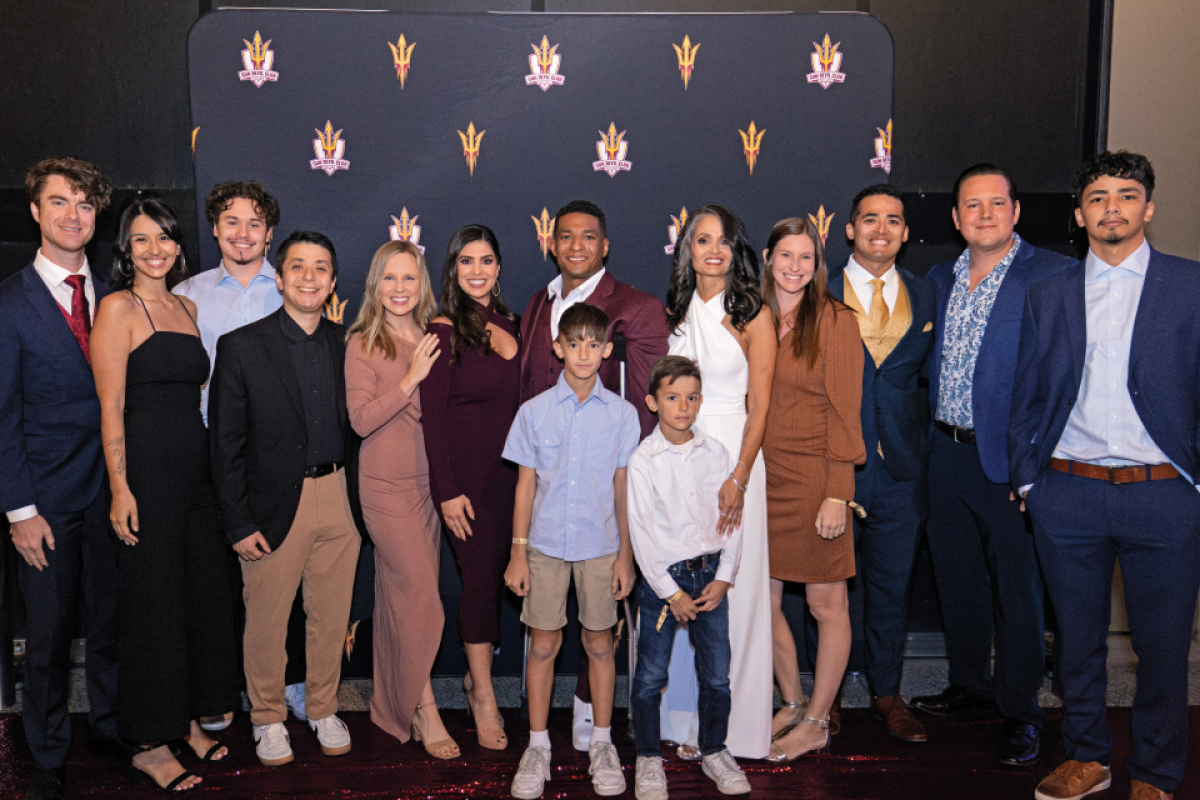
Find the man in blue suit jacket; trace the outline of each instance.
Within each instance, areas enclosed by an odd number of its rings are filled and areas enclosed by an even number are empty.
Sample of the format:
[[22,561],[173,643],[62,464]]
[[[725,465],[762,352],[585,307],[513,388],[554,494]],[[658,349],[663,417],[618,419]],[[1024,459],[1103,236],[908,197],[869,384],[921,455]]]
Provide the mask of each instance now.
[[67,706],[71,643],[82,592],[87,644],[86,664],[92,735],[100,740],[117,743],[116,557],[108,526],[99,408],[87,344],[94,310],[107,291],[104,281],[92,273],[83,250],[94,234],[96,214],[108,203],[112,187],[93,165],[77,159],[48,159],[32,168],[25,179],[32,213],[41,230],[41,245],[32,263],[0,285],[0,416],[0,500],[21,558],[19,577],[27,611],[27,650],[22,705],[24,728],[37,770],[25,798],[62,798],[71,732]]
[[857,577],[850,583],[851,609],[862,607],[862,617],[851,613],[857,639],[863,638],[866,671],[873,715],[884,722],[892,736],[911,742],[926,742],[926,732],[900,696],[901,667],[908,620],[908,599],[925,501],[922,484],[928,438],[921,411],[926,398],[917,385],[932,345],[937,293],[932,281],[896,267],[896,257],[908,234],[901,192],[883,183],[863,189],[854,200],[846,233],[854,252],[844,267],[829,271],[829,290],[854,310],[866,349],[861,415],[867,461],[856,469],[855,501],[867,511],[866,518],[855,518],[854,533],[857,550]]
[[939,695],[914,698],[915,707],[934,714],[1001,713],[1007,720],[1000,748],[1000,761],[1009,766],[1027,767],[1038,761],[1044,713],[1036,697],[1044,674],[1043,588],[1033,542],[1018,504],[1009,497],[1007,433],[1021,319],[1027,286],[1075,263],[1073,259],[1035,248],[1013,231],[1021,213],[1012,179],[994,164],[980,164],[965,169],[954,186],[953,220],[969,246],[956,260],[936,264],[928,275],[938,287],[938,312],[930,371],[929,403],[933,425],[929,471],[930,511],[927,534],[940,599],[950,671],[950,686]]
[[1143,229],[1153,216],[1154,172],[1144,155],[1104,152],[1085,161],[1076,178],[1077,221],[1088,233],[1089,251],[1085,261],[1035,284],[1028,292],[1020,340],[1019,363],[1009,433],[1011,477],[1031,514],[1037,551],[1058,621],[1059,674],[1065,706],[1062,729],[1067,761],[1042,781],[1034,796],[1046,800],[1082,796],[1109,786],[1112,744],[1106,725],[1106,642],[1114,565],[1120,559],[1133,648],[1138,655],[1137,690],[1132,709],[1133,756],[1125,760],[1134,799],[1169,798],[1182,779],[1187,751],[1187,682],[1190,635],[1200,583],[1200,453],[1195,436],[1200,418],[1200,263],[1164,255],[1150,248]]

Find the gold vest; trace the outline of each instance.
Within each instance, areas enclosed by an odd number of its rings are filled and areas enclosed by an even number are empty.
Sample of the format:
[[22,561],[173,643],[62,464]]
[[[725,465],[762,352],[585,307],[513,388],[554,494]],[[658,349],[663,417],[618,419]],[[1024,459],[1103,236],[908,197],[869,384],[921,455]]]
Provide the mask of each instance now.
[[903,280],[900,281],[897,299],[887,324],[881,329],[877,322],[872,320],[864,309],[853,289],[849,277],[843,273],[843,290],[844,302],[853,310],[859,325],[861,338],[872,357],[877,367],[881,366],[905,334],[912,323],[912,312],[908,293]]

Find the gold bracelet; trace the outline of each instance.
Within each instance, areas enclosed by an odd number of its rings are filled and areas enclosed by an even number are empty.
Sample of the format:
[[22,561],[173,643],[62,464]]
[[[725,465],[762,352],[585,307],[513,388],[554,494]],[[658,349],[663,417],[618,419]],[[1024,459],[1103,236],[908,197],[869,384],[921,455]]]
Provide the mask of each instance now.
[[665,604],[662,609],[659,616],[655,627],[656,633],[660,633],[663,625],[667,617],[670,612],[670,608],[672,604],[682,597],[684,593],[680,588],[677,592],[665,600]]
[[667,605],[671,605],[682,597],[684,593],[682,589],[680,589],[664,601]]
[[528,538],[513,538],[512,541],[513,544],[528,545]]
[[866,518],[867,514],[866,510],[860,505],[853,501],[848,501],[837,498],[827,497],[826,499],[833,502],[847,506],[852,509],[857,516],[861,519]]

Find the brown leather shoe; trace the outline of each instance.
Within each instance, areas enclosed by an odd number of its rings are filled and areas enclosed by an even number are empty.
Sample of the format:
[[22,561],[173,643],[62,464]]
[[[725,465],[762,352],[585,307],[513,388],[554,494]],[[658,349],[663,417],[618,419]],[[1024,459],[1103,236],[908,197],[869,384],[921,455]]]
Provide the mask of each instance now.
[[892,736],[903,741],[915,743],[927,742],[927,734],[921,722],[911,713],[906,702],[903,697],[896,695],[884,697],[872,697],[871,702],[871,712],[872,716],[883,722]]
[[1130,800],[1173,800],[1174,794],[1163,791],[1147,783],[1132,778],[1131,783]]
[[1035,791],[1035,800],[1076,800],[1090,794],[1108,789],[1111,784],[1111,775],[1109,769],[1096,762],[1084,762],[1067,760],[1041,781]]
[[842,691],[839,689],[830,708],[829,717],[830,723],[829,732],[832,737],[840,734],[841,722]]

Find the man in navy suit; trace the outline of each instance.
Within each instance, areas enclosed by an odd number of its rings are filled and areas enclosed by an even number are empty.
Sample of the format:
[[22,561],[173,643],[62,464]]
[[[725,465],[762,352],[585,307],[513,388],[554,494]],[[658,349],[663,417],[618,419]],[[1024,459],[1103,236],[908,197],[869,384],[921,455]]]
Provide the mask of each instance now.
[[22,697],[22,719],[36,769],[25,798],[62,798],[71,732],[67,706],[71,644],[82,593],[85,615],[87,684],[93,738],[117,744],[116,556],[108,526],[99,403],[90,366],[89,337],[94,310],[108,290],[102,278],[93,274],[83,250],[94,234],[96,214],[108,204],[112,188],[94,165],[76,158],[42,160],[27,173],[26,186],[33,216],[41,230],[41,245],[32,263],[0,285],[0,419],[0,502],[10,524],[13,541],[21,558],[19,577],[27,612],[25,673]]
[[1154,172],[1144,155],[1104,152],[1085,161],[1076,176],[1076,221],[1088,235],[1089,251],[1084,261],[1030,287],[1024,310],[1009,432],[1010,478],[1031,513],[1036,548],[1059,625],[1056,643],[1064,705],[1062,730],[1067,761],[1039,783],[1034,797],[1045,800],[1080,797],[1109,787],[1112,743],[1106,724],[1106,661],[1111,589],[1115,563],[1119,557],[1134,651],[1138,654],[1137,689],[1132,709],[1133,756],[1126,760],[1133,800],[1170,798],[1182,779],[1187,752],[1188,653],[1200,582],[1200,500],[1196,485],[1200,464],[1196,435],[1200,414],[1200,263],[1158,253],[1147,244],[1144,228],[1153,216]]
[[850,583],[851,609],[858,609],[861,596],[862,617],[851,615],[857,639],[864,638],[865,669],[871,696],[871,711],[895,737],[908,742],[926,742],[926,732],[900,695],[901,667],[908,620],[908,598],[925,501],[923,486],[927,437],[922,412],[924,396],[917,384],[932,346],[937,293],[932,281],[896,267],[897,254],[908,235],[901,192],[883,183],[863,189],[854,200],[846,232],[854,253],[843,268],[830,271],[829,288],[833,295],[853,308],[866,351],[861,414],[867,461],[856,469],[855,501],[867,511],[866,518],[855,518],[854,533],[857,550],[857,577]]
[[1021,212],[1012,178],[993,164],[979,164],[966,169],[954,185],[952,219],[968,245],[957,260],[941,262],[928,273],[938,287],[938,312],[930,371],[930,409],[933,422],[929,472],[930,511],[927,534],[941,605],[950,671],[950,686],[939,695],[914,698],[915,707],[937,715],[1001,713],[1007,720],[999,752],[1002,764],[1027,768],[1038,760],[1044,713],[1036,698],[1044,672],[1043,588],[1032,539],[1017,503],[1009,497],[1007,432],[1025,292],[1031,283],[1070,266],[1075,260],[1033,247],[1013,231]]

